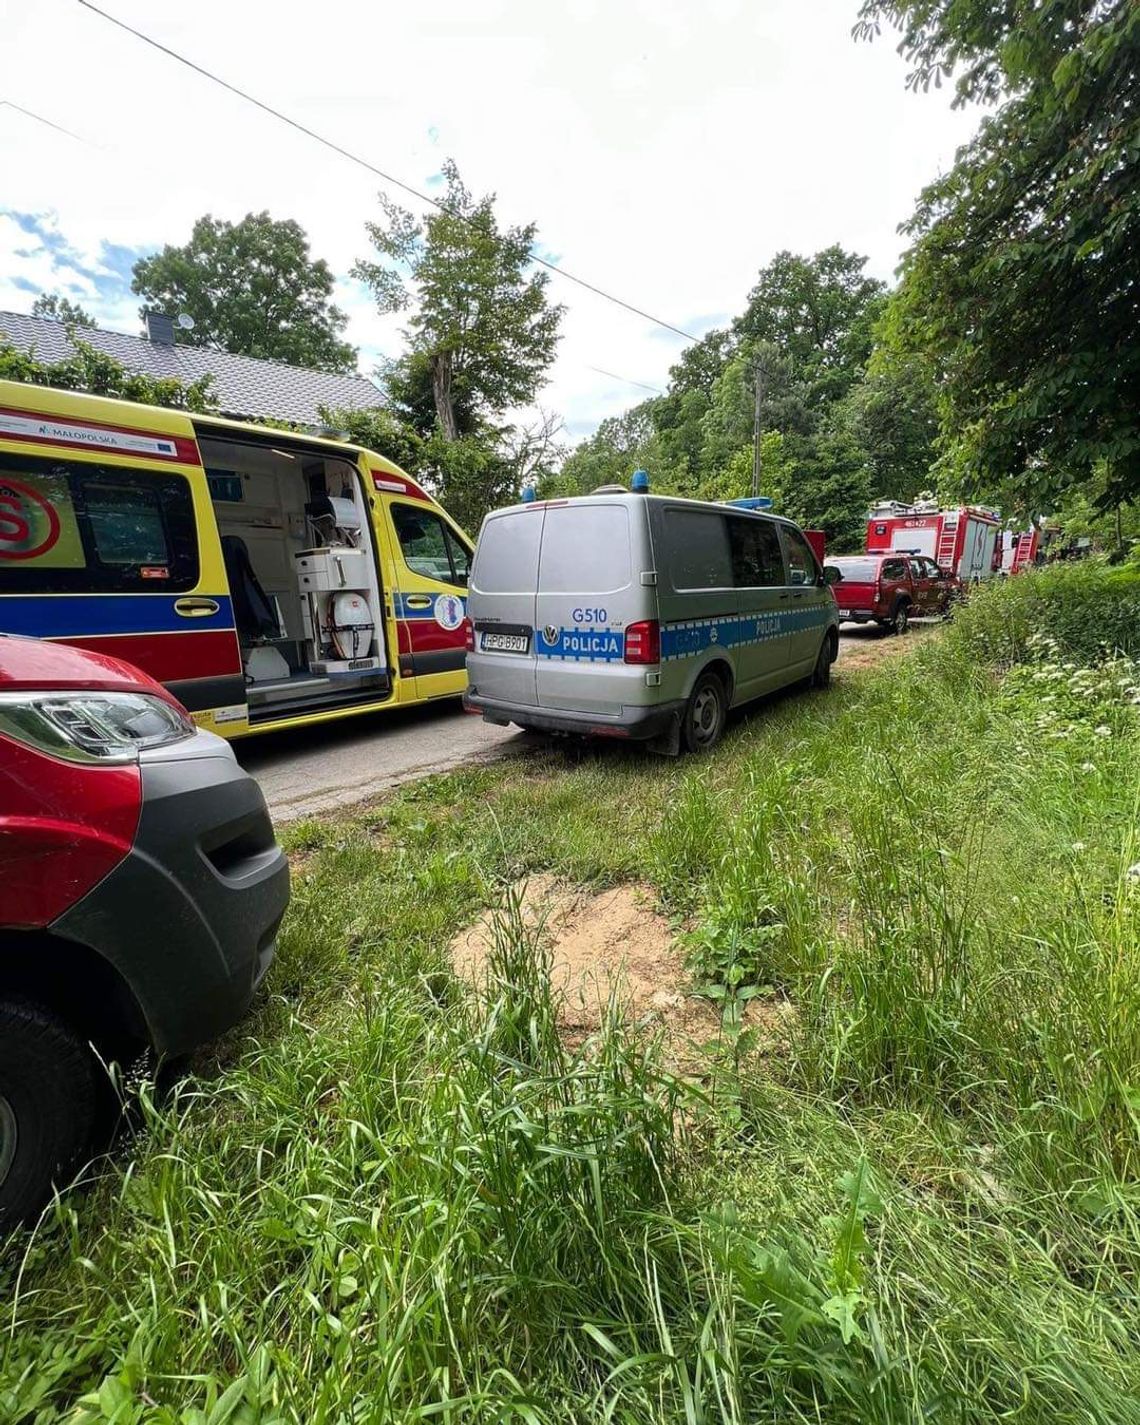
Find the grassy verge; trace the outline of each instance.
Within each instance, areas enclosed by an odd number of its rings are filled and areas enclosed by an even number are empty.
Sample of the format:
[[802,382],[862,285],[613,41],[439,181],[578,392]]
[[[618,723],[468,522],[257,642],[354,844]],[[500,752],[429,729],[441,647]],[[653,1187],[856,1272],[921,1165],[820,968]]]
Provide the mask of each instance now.
[[[829,695],[791,695],[741,722],[715,760],[672,764],[611,749],[543,757],[424,782],[351,819],[294,826],[288,834],[303,863],[268,1000],[174,1103],[150,1112],[145,1131],[89,1195],[73,1195],[3,1269],[0,1419],[37,1422],[504,1421],[1138,1421],[1140,1020],[1139,679],[1127,657],[1135,627],[1120,610],[1136,586],[1087,569],[987,589],[946,633],[902,662],[844,678]],[[724,998],[728,1031],[704,1083],[675,1082],[652,1045],[616,1021],[578,1051],[559,1043],[540,949],[504,889],[532,870],[550,870],[585,884],[644,879],[686,925],[695,972]],[[444,956],[448,939],[482,904],[503,901],[492,1003],[476,1008],[460,993]],[[735,1010],[751,994],[787,996],[792,1037],[779,1056],[758,1055]]]

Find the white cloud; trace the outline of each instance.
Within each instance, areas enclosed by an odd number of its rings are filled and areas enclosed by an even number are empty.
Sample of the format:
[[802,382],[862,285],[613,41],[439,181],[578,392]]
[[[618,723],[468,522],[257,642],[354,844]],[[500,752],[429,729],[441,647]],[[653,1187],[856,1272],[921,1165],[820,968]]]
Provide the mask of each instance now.
[[[558,7],[521,0],[436,0],[429,9],[328,0],[319,8],[281,0],[272,9],[222,0],[107,0],[112,12],[425,191],[444,154],[454,156],[471,188],[498,191],[500,214],[509,221],[539,220],[540,240],[569,269],[683,329],[740,309],[758,268],[782,248],[811,252],[836,241],[867,254],[874,274],[889,278],[902,248],[897,231],[920,187],[945,166],[973,128],[975,116],[951,111],[946,94],[911,95],[889,36],[871,46],[851,40],[857,0],[572,0]],[[5,206],[49,214],[87,264],[98,264],[104,241],[137,249],[184,241],[194,218],[207,211],[232,220],[260,207],[301,221],[314,247],[344,277],[366,246],[363,223],[374,215],[378,180],[111,26],[71,0],[40,0],[5,16],[5,96],[83,137],[82,143],[0,108]],[[661,387],[682,343],[557,277],[550,289],[568,308],[559,356],[544,398],[578,431],[648,394],[592,368]],[[376,354],[399,351],[401,318],[378,318],[366,294],[346,279],[337,293],[368,368]],[[8,229],[0,225],[0,304],[26,310],[32,297],[11,284],[16,275],[51,286],[50,254],[19,259]],[[100,321],[134,330],[136,302],[94,296]]]

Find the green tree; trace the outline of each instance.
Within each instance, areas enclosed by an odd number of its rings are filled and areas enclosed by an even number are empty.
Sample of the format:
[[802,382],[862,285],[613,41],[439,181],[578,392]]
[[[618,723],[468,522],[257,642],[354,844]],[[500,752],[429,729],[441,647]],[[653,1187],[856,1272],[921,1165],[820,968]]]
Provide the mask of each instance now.
[[182,247],[169,246],[135,264],[131,290],[144,298],[143,316],[152,311],[192,317],[194,328],[178,332],[178,341],[333,372],[355,371],[357,351],[340,338],[348,318],[331,301],[335,278],[326,262],[312,258],[304,229],[294,220],[276,221],[262,211],[233,224],[206,215],[195,222],[189,241]]
[[575,447],[563,463],[559,472],[539,485],[539,493],[545,496],[586,494],[604,484],[627,484],[634,470],[642,466],[650,469],[656,486],[660,488],[664,475],[660,465],[654,422],[656,398],[650,398],[620,415],[603,420],[593,435]]
[[790,364],[796,380],[804,387],[807,403],[812,407],[841,398],[857,380],[872,350],[874,326],[884,304],[885,284],[864,274],[867,259],[833,245],[809,258],[783,250],[761,271],[744,312],[733,325],[740,340],[774,346]]
[[351,441],[384,456],[416,478],[424,474],[427,461],[423,440],[411,425],[391,410],[383,407],[355,408],[332,408],[320,407],[319,413],[322,420],[329,428],[344,435]]
[[661,441],[662,454],[671,468],[686,471],[694,480],[700,477],[703,436],[702,423],[712,402],[715,385],[735,349],[735,339],[727,330],[715,329],[687,348],[671,370],[668,391],[657,402],[654,409],[654,422]]
[[916,358],[884,350],[877,350],[863,375],[835,410],[833,426],[846,431],[865,450],[874,498],[910,500],[933,483],[932,470],[939,457],[939,419],[936,390],[927,365]]
[[805,527],[822,529],[836,551],[862,549],[865,537],[866,515],[872,500],[871,470],[866,450],[850,432],[838,428],[791,443],[788,473],[776,492],[779,510]]
[[906,230],[914,241],[905,258],[895,337],[901,349],[921,354],[937,367],[944,441],[956,447],[956,464],[972,491],[1006,490],[1004,501],[1046,508],[1061,490],[1104,469],[1103,500],[1109,506],[1140,491],[1140,107],[1136,77],[1140,66],[1140,7],[1131,0],[1050,0],[980,4],[957,0],[864,0],[857,34],[872,35],[885,21],[902,29],[900,49],[913,65],[909,85],[922,88],[954,76],[957,104],[975,102],[993,107],[948,174],[926,189]]
[[61,294],[55,292],[45,293],[40,294],[33,303],[32,315],[64,322],[70,326],[90,329],[95,327],[95,321],[80,304],[74,303]]
[[378,258],[356,262],[352,274],[370,286],[382,314],[415,308],[408,327],[409,355],[389,373],[389,390],[425,437],[429,409],[445,442],[457,442],[492,427],[508,409],[534,401],[554,356],[563,309],[547,300],[548,273],[534,267],[532,255],[536,231],[534,223],[501,229],[494,212],[492,195],[475,201],[462,182],[453,161],[442,166],[447,186],[442,209],[420,221],[381,193],[384,222],[366,224]]

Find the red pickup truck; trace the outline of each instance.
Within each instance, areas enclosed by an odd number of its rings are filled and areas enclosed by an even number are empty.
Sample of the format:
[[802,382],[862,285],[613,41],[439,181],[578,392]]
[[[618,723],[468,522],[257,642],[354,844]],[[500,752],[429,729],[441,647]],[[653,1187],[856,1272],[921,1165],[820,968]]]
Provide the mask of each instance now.
[[944,616],[961,589],[961,581],[951,572],[942,569],[927,556],[882,552],[828,559],[828,566],[837,569],[841,577],[833,586],[840,620],[860,623],[873,622],[898,634],[904,633],[912,616]]

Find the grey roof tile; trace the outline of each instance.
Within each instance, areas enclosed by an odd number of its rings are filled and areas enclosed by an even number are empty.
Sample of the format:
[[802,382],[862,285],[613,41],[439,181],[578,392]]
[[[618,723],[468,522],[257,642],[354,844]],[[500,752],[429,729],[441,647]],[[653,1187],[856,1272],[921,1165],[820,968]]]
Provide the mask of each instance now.
[[[381,406],[384,399],[379,389],[363,376],[342,376],[201,347],[157,345],[145,338],[95,328],[81,331],[82,339],[134,372],[159,378],[174,377],[188,384],[209,373],[213,378],[213,396],[222,414],[238,418],[255,417],[277,419],[314,427],[321,425],[318,407],[360,409]],[[66,359],[73,353],[66,324],[51,319],[0,311],[0,338],[50,364]]]

